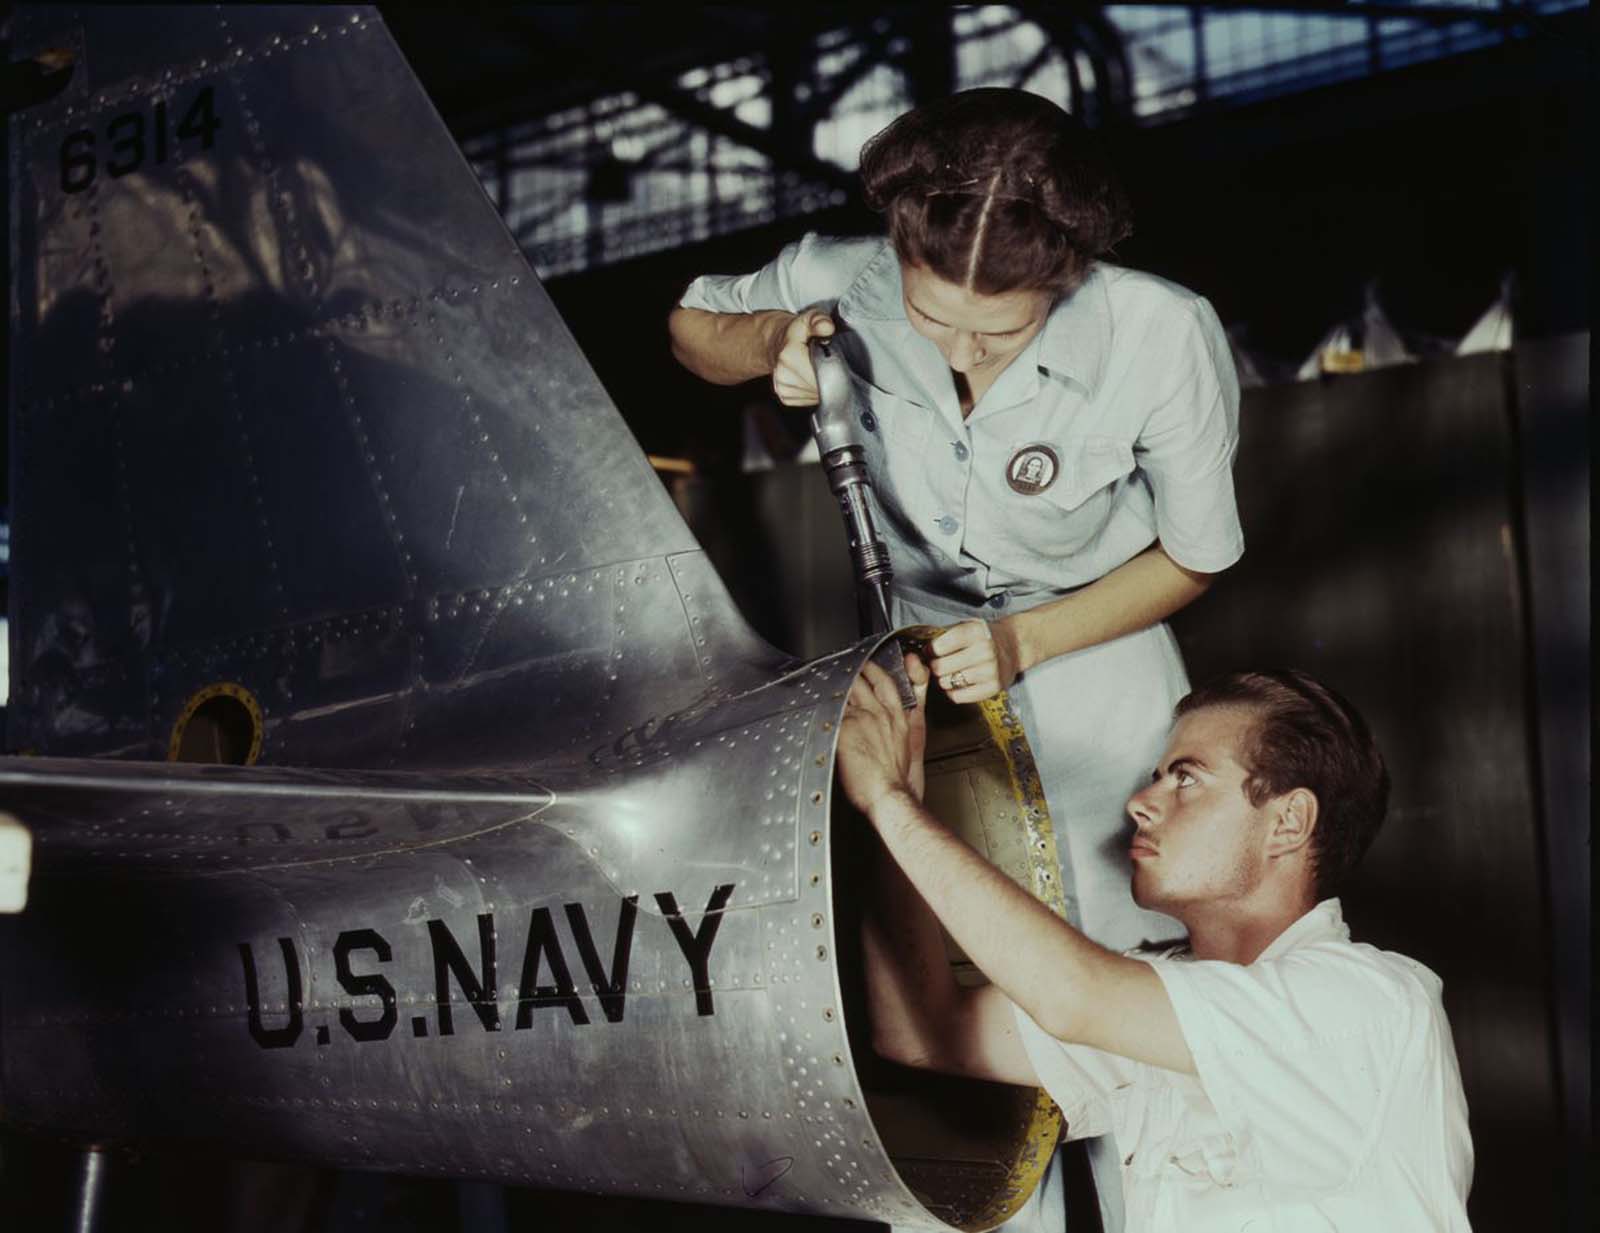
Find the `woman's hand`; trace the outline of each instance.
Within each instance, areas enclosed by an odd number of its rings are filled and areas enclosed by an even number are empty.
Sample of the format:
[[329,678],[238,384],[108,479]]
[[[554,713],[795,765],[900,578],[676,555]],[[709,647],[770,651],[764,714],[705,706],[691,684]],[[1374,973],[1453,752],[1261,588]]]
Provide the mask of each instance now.
[[837,750],[837,764],[841,784],[849,799],[870,819],[876,806],[885,796],[895,792],[907,793],[917,801],[922,797],[926,735],[925,704],[928,681],[927,670],[915,655],[906,655],[905,666],[916,697],[916,706],[910,712],[903,709],[897,687],[889,674],[873,663],[866,664],[847,697]]
[[1021,670],[1020,650],[1014,625],[1009,617],[991,622],[972,620],[953,626],[928,645],[933,657],[929,667],[950,699],[957,703],[979,702],[1009,688]]
[[828,312],[818,309],[808,309],[793,316],[783,328],[773,330],[769,346],[773,391],[782,405],[795,407],[814,406],[819,402],[820,395],[809,350],[809,340],[813,337],[831,337],[835,331],[835,326]]

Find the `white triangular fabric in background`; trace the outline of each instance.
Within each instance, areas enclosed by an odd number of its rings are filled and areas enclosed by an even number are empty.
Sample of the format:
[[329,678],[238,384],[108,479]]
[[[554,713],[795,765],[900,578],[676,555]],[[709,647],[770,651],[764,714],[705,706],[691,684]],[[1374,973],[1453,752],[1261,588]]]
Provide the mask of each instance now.
[[1370,369],[1411,362],[1415,359],[1396,330],[1379,302],[1376,282],[1369,282],[1365,292],[1365,303],[1362,316],[1363,332],[1363,369]]
[[1353,320],[1338,324],[1328,331],[1297,371],[1297,380],[1310,380],[1330,372],[1357,372],[1411,362],[1415,359],[1381,305],[1375,281],[1367,284],[1364,295],[1364,305],[1359,318],[1361,346],[1354,346]]
[[1463,355],[1510,349],[1514,341],[1514,322],[1511,303],[1511,287],[1509,278],[1503,281],[1499,295],[1457,344],[1454,354]]
[[1346,325],[1340,323],[1328,331],[1297,370],[1296,377],[1300,381],[1316,379],[1323,374],[1325,355],[1346,355],[1352,352],[1352,333]]

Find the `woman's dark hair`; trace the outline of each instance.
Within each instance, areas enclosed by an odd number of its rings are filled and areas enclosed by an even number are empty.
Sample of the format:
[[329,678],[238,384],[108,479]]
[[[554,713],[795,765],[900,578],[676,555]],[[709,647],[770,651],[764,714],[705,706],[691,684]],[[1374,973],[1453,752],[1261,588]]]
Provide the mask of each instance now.
[[904,114],[870,140],[861,153],[861,172],[867,204],[887,215],[891,240],[901,261],[925,267],[944,280],[984,295],[1036,289],[1064,295],[1081,283],[1094,261],[1132,232],[1127,196],[1089,132],[1057,105],[1040,96],[1016,89],[980,88],[957,93]]
[[1235,673],[1207,682],[1177,703],[1176,716],[1215,706],[1240,706],[1252,712],[1253,725],[1238,755],[1248,774],[1243,791],[1254,806],[1300,787],[1310,790],[1318,800],[1318,818],[1311,843],[1318,899],[1337,894],[1348,873],[1358,864],[1384,821],[1391,784],[1384,761],[1365,720],[1345,698],[1300,670]]

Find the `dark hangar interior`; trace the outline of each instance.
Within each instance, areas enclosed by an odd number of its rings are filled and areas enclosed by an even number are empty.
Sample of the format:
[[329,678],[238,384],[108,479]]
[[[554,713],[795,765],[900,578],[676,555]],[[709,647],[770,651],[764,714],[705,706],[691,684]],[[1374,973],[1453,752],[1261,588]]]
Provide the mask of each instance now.
[[[910,106],[976,85],[1021,86],[1055,99],[1107,138],[1134,199],[1135,230],[1116,258],[1201,291],[1218,309],[1245,389],[1237,477],[1249,552],[1213,592],[1173,622],[1193,676],[1259,662],[1306,662],[1368,702],[1397,768],[1392,818],[1346,907],[1365,938],[1413,952],[1443,976],[1471,1110],[1477,1165],[1470,1210],[1477,1229],[1590,1227],[1588,342],[1591,257],[1589,5],[1568,0],[1306,1],[1273,4],[683,6],[679,5],[379,6],[379,12],[595,371],[753,627],[784,652],[811,657],[854,640],[847,559],[818,469],[794,462],[807,430],[758,383],[714,389],[680,369],[668,351],[665,317],[696,274],[750,271],[802,233],[874,235],[882,221],[864,206],[854,170],[862,141]],[[122,1161],[108,1186],[103,1228],[295,1233],[495,1233],[585,1226],[608,1230],[841,1230],[848,1222],[708,1206],[144,1154]],[[0,1135],[0,1224],[19,1229],[66,1228],[79,1180],[67,1152]],[[13,110],[32,88],[13,74]]]

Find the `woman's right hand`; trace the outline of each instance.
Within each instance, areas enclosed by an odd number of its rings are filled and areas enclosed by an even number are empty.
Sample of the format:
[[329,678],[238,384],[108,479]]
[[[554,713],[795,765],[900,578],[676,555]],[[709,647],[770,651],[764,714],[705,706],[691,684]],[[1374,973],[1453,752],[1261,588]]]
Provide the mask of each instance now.
[[814,406],[819,402],[820,395],[809,350],[809,340],[813,337],[831,337],[835,331],[835,326],[828,312],[818,309],[809,309],[793,315],[787,324],[774,332],[770,344],[772,387],[780,403],[786,406],[799,407]]

